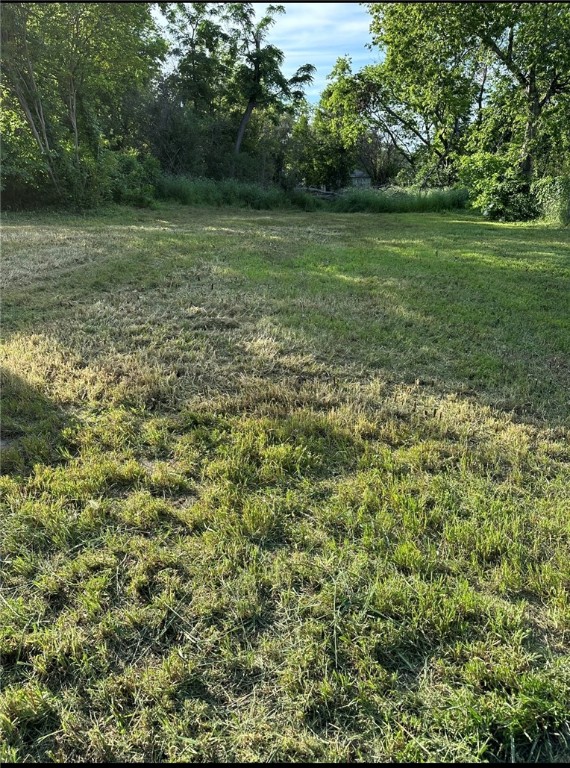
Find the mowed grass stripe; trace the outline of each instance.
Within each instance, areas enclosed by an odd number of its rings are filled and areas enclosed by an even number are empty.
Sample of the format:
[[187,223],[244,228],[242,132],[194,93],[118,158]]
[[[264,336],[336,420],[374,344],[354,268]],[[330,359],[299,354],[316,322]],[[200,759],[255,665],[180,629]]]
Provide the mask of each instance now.
[[570,632],[569,238],[565,231],[533,224],[493,224],[461,213],[387,215],[241,211],[161,204],[154,210],[115,209],[86,217],[6,214],[3,227],[2,406],[2,538],[0,752],[3,760],[242,761],[565,761],[569,753]]

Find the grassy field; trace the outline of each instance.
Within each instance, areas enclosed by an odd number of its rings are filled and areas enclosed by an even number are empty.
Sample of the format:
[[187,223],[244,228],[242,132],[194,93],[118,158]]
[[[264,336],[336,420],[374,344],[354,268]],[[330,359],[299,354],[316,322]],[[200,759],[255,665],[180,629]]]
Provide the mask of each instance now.
[[150,210],[118,209],[87,216],[5,214],[2,235],[2,478],[0,636],[3,671],[0,699],[0,759],[12,761],[559,761],[570,760],[570,233],[536,224],[493,224],[464,213],[370,215],[190,208],[171,203]]

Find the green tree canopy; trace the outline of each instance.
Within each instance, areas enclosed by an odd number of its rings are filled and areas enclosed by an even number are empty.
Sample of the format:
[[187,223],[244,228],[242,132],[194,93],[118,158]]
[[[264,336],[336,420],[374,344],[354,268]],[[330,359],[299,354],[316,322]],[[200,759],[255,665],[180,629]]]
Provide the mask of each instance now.
[[166,49],[166,44],[157,33],[148,4],[64,3],[5,4],[2,11],[2,84],[5,115],[3,129],[9,172],[17,175],[19,158],[25,145],[26,173],[40,180],[46,174],[59,196],[74,190],[85,181],[106,142],[118,141],[128,145],[128,137],[121,136],[126,123],[122,108],[128,104],[128,94],[145,86],[155,74]]
[[[508,124],[509,135],[506,144],[516,151],[519,173],[530,183],[541,142],[547,134],[545,124],[560,108],[565,109],[570,86],[570,6],[565,3],[415,3],[404,5],[368,3],[372,19],[371,29],[375,43],[387,53],[383,70],[389,73],[405,94],[405,103],[419,115],[416,97],[431,110],[442,109],[452,116],[464,115],[479,108],[477,127],[501,111],[501,122]],[[482,111],[485,103],[493,106],[493,113]],[[484,125],[482,135],[489,138],[492,132]]]

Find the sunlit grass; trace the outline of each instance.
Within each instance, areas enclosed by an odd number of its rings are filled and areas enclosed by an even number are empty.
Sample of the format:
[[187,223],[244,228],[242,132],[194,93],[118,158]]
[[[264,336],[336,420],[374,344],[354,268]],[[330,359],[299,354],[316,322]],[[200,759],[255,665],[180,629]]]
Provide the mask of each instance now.
[[563,761],[569,759],[570,633],[569,240],[567,232],[533,224],[499,225],[462,214],[391,215],[265,212],[168,205],[140,212],[122,208],[82,217],[5,215],[3,224],[2,419],[0,650],[4,670],[0,698],[0,756],[7,761]]

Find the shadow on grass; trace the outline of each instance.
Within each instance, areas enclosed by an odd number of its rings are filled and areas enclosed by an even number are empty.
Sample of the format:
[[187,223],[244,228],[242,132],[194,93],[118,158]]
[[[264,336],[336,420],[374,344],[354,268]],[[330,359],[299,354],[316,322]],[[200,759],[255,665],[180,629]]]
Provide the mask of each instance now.
[[[212,493],[187,509],[192,535],[207,527],[202,561],[193,547],[173,566],[171,541],[156,535],[156,531],[178,537],[178,528],[156,525],[151,495],[137,495],[121,522],[143,533],[123,540],[104,566],[120,598],[119,575],[132,585],[131,607],[156,609],[156,624],[132,627],[131,612],[113,627],[102,663],[135,663],[148,646],[155,657],[169,657],[173,647],[184,644],[190,622],[194,632],[200,618],[207,638],[214,629],[260,648],[260,639],[278,630],[275,593],[257,578],[260,568],[242,574],[237,555],[254,549],[258,559],[282,548],[320,548],[325,537],[310,537],[312,522],[305,512],[322,500],[307,494],[320,479],[329,482],[355,469],[366,445],[322,418],[295,419],[286,412],[296,407],[279,388],[292,372],[286,342],[298,331],[302,342],[301,379],[315,356],[342,380],[380,370],[395,382],[428,376],[439,394],[462,386],[496,404],[510,388],[513,403],[525,408],[527,401],[553,422],[563,414],[566,369],[547,362],[565,349],[564,275],[555,264],[529,278],[520,262],[523,251],[502,261],[485,257],[503,242],[503,229],[438,217],[424,217],[421,228],[409,218],[360,216],[354,219],[376,231],[377,238],[355,230],[355,242],[295,244],[288,262],[256,240],[251,256],[237,234],[217,263],[232,268],[231,278],[217,271],[216,282],[188,278],[193,260],[177,261],[185,237],[156,240],[162,272],[149,273],[151,260],[131,270],[135,253],[115,269],[110,263],[81,267],[67,283],[61,275],[47,287],[36,284],[32,301],[40,301],[35,316],[18,315],[15,303],[10,328],[63,320],[55,334],[67,349],[66,322],[81,330],[88,324],[69,303],[77,291],[92,304],[124,285],[139,286],[150,293],[150,302],[163,298],[171,316],[155,312],[148,323],[147,306],[129,308],[104,330],[97,315],[102,352],[81,351],[89,364],[117,339],[152,352],[152,360],[163,354],[170,333],[182,334],[181,301],[205,308],[213,318],[236,307],[238,332],[219,323],[190,331],[184,342],[206,337],[217,352],[226,342],[232,368],[216,367],[209,396],[240,393],[241,344],[252,337],[246,314],[270,319],[283,352],[281,360],[267,356],[270,381],[260,381],[259,397],[282,396],[284,418],[236,425],[210,414],[207,419],[182,418],[179,438],[147,433],[168,458],[171,442],[196,474],[204,456]],[[3,375],[3,440],[7,443],[3,471],[24,473],[32,463],[57,461],[65,444],[66,414],[22,379],[8,372]],[[411,699],[425,668],[448,648],[473,636],[485,638],[478,611],[472,610],[462,622],[453,616],[444,634],[437,624],[405,625],[401,614],[394,614],[394,633],[376,648],[374,662],[391,674],[404,669]],[[213,654],[197,670],[224,664],[220,699],[213,694],[214,683],[198,674],[183,678],[170,696],[183,703],[192,698],[222,710],[228,689],[237,699],[255,693],[261,670],[237,658],[237,639],[231,663]],[[311,727],[327,729],[329,723],[350,729],[360,713],[352,692],[339,675],[337,699],[324,692],[307,711]],[[519,755],[524,755],[524,725],[514,724],[509,732],[502,721],[480,726],[475,711],[472,729],[493,738],[487,757],[507,760],[514,737]],[[58,724],[40,698],[32,713],[40,725],[24,734],[25,750],[44,756]],[[84,691],[91,684],[90,675],[103,676],[94,661],[91,670],[78,662],[66,682]],[[301,570],[294,576],[310,597],[328,576]],[[79,587],[54,593],[54,615],[83,595]],[[162,296],[152,291],[172,280],[171,271],[185,268],[187,284]],[[124,337],[120,321],[140,320],[147,324],[139,339]],[[120,472],[110,472],[96,489],[83,494],[107,493],[111,483],[125,482]],[[333,601],[334,629],[326,662],[337,670],[336,606]],[[116,694],[126,712],[132,711],[135,699],[128,685]],[[167,497],[171,488],[158,471],[152,491]],[[173,611],[165,610],[161,596],[166,584],[176,597]],[[525,258],[532,261],[540,242],[531,229]],[[246,376],[264,356],[251,352],[244,364]],[[195,606],[188,610],[186,584],[196,584]],[[86,536],[78,526],[63,538],[62,550],[70,550],[71,535]],[[534,723],[545,709],[540,702],[526,708]],[[110,524],[103,513],[92,521],[94,532]],[[308,520],[296,540],[287,538],[300,520]],[[280,220],[293,239],[296,217]],[[353,674],[352,656],[341,666],[345,678]],[[249,297],[260,288],[267,298],[256,305]],[[546,380],[546,389],[527,381],[531,374]],[[63,569],[54,582],[68,587],[69,578]],[[430,219],[440,227],[438,237],[427,232]],[[118,447],[128,447],[132,435],[124,425],[124,441]],[[129,572],[129,555],[144,565]],[[492,695],[503,695],[500,682],[489,687]],[[246,392],[238,415],[248,411]],[[69,501],[75,500],[77,491],[70,485]],[[476,238],[492,233],[483,246]],[[444,246],[451,251],[432,258]],[[53,674],[58,693],[64,688]],[[145,519],[143,500],[150,500]],[[378,708],[373,695],[366,700]]]
[[[110,301],[119,307],[121,300],[112,293],[126,287],[150,293],[172,291],[174,298],[209,314],[224,314],[231,305],[233,326],[259,319],[260,311],[285,339],[297,334],[306,352],[338,374],[355,366],[370,373],[383,375],[392,383],[423,381],[440,393],[457,392],[478,398],[497,409],[554,424],[564,423],[568,415],[567,391],[570,387],[570,314],[568,308],[570,239],[565,231],[532,226],[489,223],[468,214],[316,214],[259,215],[216,212],[219,233],[208,219],[193,221],[194,230],[168,228],[137,237],[116,255],[59,275],[53,291],[41,282],[31,286],[24,313],[21,287],[6,292],[4,327],[11,332],[38,326],[36,321],[60,323],[74,315],[81,324],[75,305]],[[238,358],[243,352],[223,328],[188,328],[188,319],[169,308],[171,319],[156,322],[156,338],[186,333],[190,346],[195,338],[219,341]],[[136,229],[127,221],[123,227],[113,224],[113,231]],[[255,293],[268,297],[262,309]],[[219,268],[210,271],[210,252]],[[310,227],[321,227],[313,237]]]
[[280,297],[277,320],[284,326],[301,331],[322,360],[343,359],[408,383],[420,378],[429,381],[440,391],[457,391],[480,396],[482,400],[499,409],[554,422],[567,419],[570,382],[570,316],[568,301],[570,290],[570,241],[563,232],[512,228],[521,234],[519,240],[485,222],[447,220],[439,216],[431,233],[413,221],[401,221],[398,229],[391,219],[383,230],[366,235],[353,246],[316,245],[296,262],[282,263],[271,257],[261,258],[256,266],[259,281],[276,287],[276,295]]
[[62,433],[69,424],[69,416],[60,408],[20,377],[3,367],[0,370],[0,474],[26,474],[32,470],[34,464],[39,463],[52,464],[62,460],[62,451],[69,445]]

